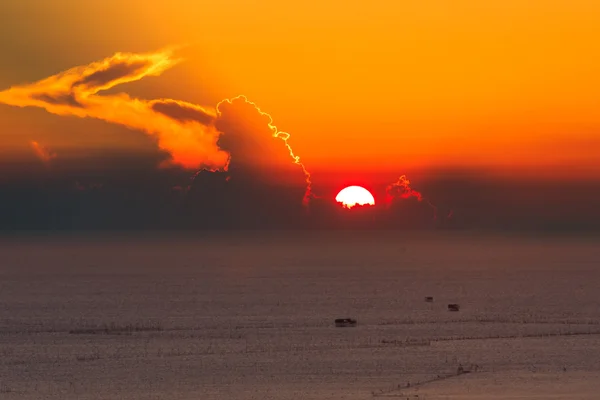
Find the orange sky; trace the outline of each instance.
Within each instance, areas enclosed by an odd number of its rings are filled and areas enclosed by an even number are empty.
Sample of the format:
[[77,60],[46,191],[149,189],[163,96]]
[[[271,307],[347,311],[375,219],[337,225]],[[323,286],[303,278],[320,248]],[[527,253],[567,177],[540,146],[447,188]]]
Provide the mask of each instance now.
[[[103,59],[119,51],[150,52],[175,44],[190,44],[182,53],[186,60],[161,76],[123,86],[129,94],[148,99],[166,97],[214,107],[219,100],[242,93],[272,115],[277,127],[292,134],[290,142],[309,168],[355,169],[358,164],[369,170],[399,170],[432,167],[508,168],[512,171],[563,172],[572,168],[578,174],[600,176],[600,18],[600,3],[594,0],[497,0],[361,1],[220,1],[172,0],[165,2],[114,0],[82,2],[78,0],[4,0],[0,6],[0,89],[39,80],[70,68]],[[0,155],[30,150],[31,139],[51,149],[72,148],[151,148],[146,137],[129,133],[127,129],[100,121],[50,115],[39,109],[19,109],[1,105],[0,110]]]

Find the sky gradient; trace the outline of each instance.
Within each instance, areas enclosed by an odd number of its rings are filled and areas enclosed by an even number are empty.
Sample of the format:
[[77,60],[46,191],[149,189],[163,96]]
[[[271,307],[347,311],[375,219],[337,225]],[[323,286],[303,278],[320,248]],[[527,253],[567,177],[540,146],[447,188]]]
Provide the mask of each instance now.
[[[600,3],[591,0],[521,1],[516,0],[396,2],[391,1],[355,2],[297,2],[228,0],[216,2],[180,0],[154,4],[135,0],[75,1],[6,0],[0,4],[0,88],[0,152],[4,179],[35,175],[40,168],[78,171],[80,181],[87,170],[87,185],[100,185],[94,177],[110,159],[129,159],[121,167],[134,170],[132,159],[159,171],[167,163],[189,171],[207,166],[216,170],[228,162],[228,155],[217,145],[218,135],[214,132],[200,136],[210,141],[200,143],[183,120],[164,116],[181,105],[207,113],[206,129],[217,129],[220,102],[243,94],[256,108],[240,108],[236,125],[247,118],[264,118],[255,113],[257,106],[277,125],[274,132],[289,132],[289,144],[311,175],[317,195],[332,197],[344,184],[361,184],[373,190],[377,199],[385,197],[385,187],[405,174],[427,199],[437,195],[447,212],[466,206],[442,189],[450,177],[470,187],[476,182],[504,197],[508,194],[498,188],[511,182],[536,182],[545,187],[562,184],[575,185],[573,204],[586,202],[600,180]],[[81,98],[81,84],[60,93],[53,89],[37,95],[37,105],[15,100],[15,90],[58,75],[79,67],[114,61],[118,53],[134,57],[157,57],[149,65],[126,64],[133,69],[115,71],[129,77],[96,93],[98,81],[84,87],[89,101],[113,99],[111,108],[92,115],[71,102],[67,114],[48,109],[49,103],[69,103],[74,89]],[[249,157],[247,162],[279,165],[295,162],[286,151],[274,153],[267,157]],[[123,96],[145,110],[125,123],[114,112],[124,113]],[[77,69],[69,87],[90,74]],[[252,122],[250,132],[265,131]],[[184,174],[175,186],[186,187]],[[237,148],[238,158],[250,154]],[[173,55],[165,56],[165,49],[174,49]]]

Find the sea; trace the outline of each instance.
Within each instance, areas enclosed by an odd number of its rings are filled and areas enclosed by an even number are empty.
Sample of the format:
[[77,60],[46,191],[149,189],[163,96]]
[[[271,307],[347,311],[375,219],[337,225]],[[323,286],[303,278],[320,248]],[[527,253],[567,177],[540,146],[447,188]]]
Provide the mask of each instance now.
[[[0,240],[0,399],[28,399],[301,400],[398,398],[402,399],[569,399],[600,399],[600,236],[567,234],[507,234],[484,232],[329,231],[325,232],[245,231],[241,232],[43,233],[4,235]],[[340,318],[351,318],[357,323],[338,328],[334,321]]]

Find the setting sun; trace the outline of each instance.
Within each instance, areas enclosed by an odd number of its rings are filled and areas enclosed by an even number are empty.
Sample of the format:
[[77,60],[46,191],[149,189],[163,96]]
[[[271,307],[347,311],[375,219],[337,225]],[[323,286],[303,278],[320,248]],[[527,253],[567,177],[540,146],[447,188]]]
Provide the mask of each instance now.
[[374,205],[375,201],[373,195],[366,189],[362,187],[358,186],[350,186],[341,190],[337,195],[335,199],[345,207],[350,208],[354,207],[356,205]]

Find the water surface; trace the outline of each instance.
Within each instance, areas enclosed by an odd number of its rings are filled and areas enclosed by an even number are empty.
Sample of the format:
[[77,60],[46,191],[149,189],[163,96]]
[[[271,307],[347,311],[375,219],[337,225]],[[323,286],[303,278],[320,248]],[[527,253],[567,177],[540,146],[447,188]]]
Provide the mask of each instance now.
[[[366,399],[385,395],[440,399],[517,399],[548,398],[593,399],[600,390],[600,242],[597,237],[507,236],[484,234],[419,234],[380,232],[343,233],[251,232],[230,234],[84,235],[6,238],[0,239],[0,392],[15,399]],[[334,328],[334,318],[355,317],[359,325],[354,328]],[[448,312],[447,303],[460,303],[460,312]],[[434,296],[433,303],[424,302],[424,296]]]

